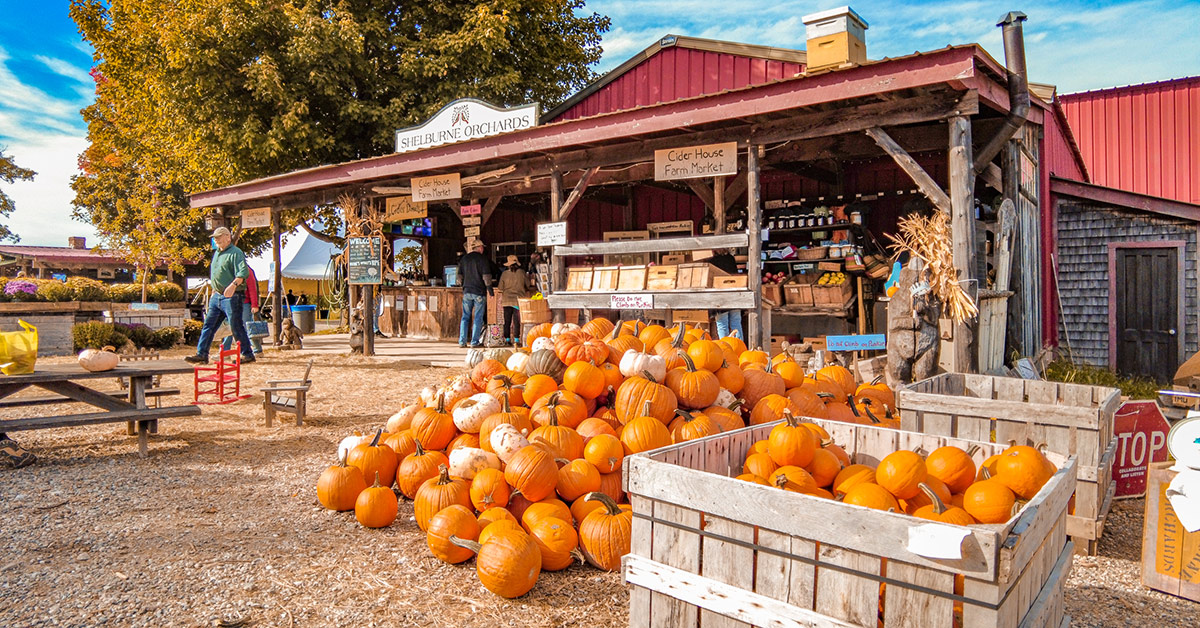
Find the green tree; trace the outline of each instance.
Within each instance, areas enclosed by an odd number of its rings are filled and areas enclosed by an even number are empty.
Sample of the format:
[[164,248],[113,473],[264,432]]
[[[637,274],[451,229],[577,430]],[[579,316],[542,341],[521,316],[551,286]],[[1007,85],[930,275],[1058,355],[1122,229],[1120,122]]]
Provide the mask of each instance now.
[[[186,194],[286,171],[390,153],[395,129],[421,122],[452,100],[469,96],[508,106],[537,100],[549,108],[591,81],[601,52],[600,36],[609,26],[608,17],[575,13],[583,7],[583,0],[279,0],[265,3],[257,0],[72,0],[70,14],[96,51],[96,102],[83,111],[91,144],[80,159],[82,173],[74,180],[76,216],[101,228],[126,222],[120,214],[135,205],[118,202],[156,188],[164,212],[186,208]],[[286,229],[314,217],[318,208],[303,208],[285,214]],[[266,242],[267,233],[246,233],[238,245],[251,252]],[[204,235],[196,223],[194,245]]]
[[[17,165],[11,156],[5,154],[5,148],[0,146],[0,181],[10,184],[18,180],[31,181],[37,173],[32,170],[24,168]],[[0,189],[0,217],[8,217],[15,209],[15,202]],[[19,241],[19,236],[11,231],[6,225],[0,224],[0,242],[7,240]]]
[[101,249],[112,251],[135,267],[141,286],[141,301],[146,303],[148,286],[155,269],[166,267],[176,272],[184,273],[184,263],[198,261],[205,253],[202,247],[194,243],[193,228],[194,222],[203,220],[203,211],[184,208],[165,211],[167,195],[150,186],[145,194],[135,194],[128,198],[117,201],[117,215],[129,221],[121,226],[109,222],[101,232]]
[[417,246],[409,246],[399,249],[395,254],[395,262],[396,270],[403,274],[415,273],[421,271],[423,258],[422,252],[422,248]]

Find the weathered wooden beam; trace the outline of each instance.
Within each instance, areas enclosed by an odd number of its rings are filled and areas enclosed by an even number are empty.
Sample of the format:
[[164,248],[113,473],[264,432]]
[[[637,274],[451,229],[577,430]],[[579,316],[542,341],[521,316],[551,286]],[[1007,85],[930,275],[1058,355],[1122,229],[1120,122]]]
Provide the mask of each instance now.
[[691,236],[644,240],[636,240],[605,242],[591,242],[563,245],[554,248],[553,257],[605,255],[700,250],[722,248],[742,248],[748,246],[747,234],[743,233]]
[[[950,198],[913,158],[880,127],[872,127],[865,130],[866,134],[874,140],[884,152],[891,156],[898,166],[908,174],[917,185],[919,190],[930,200],[937,209],[948,214],[952,212]],[[969,152],[970,147],[968,142],[967,148]]]
[[695,195],[701,199],[704,203],[706,208],[713,211],[715,208],[714,195],[715,197],[714,189],[710,187],[700,180],[692,179],[687,179],[685,182]]
[[481,227],[487,224],[503,198],[503,196],[495,196],[487,199],[482,209],[481,220]]
[[[644,292],[635,292],[631,294],[652,295],[654,309],[676,309],[753,310],[756,291],[740,289],[732,290],[710,290],[690,289],[688,290]],[[553,309],[585,309],[609,309],[611,293],[599,292],[558,292],[549,297],[549,306]]]
[[[275,347],[281,346],[282,322],[283,314],[281,248],[281,209],[273,206],[271,214],[273,277],[274,289],[272,297],[272,332]],[[306,228],[308,224],[302,223]]]
[[[975,176],[973,167],[971,126],[969,118],[960,116],[951,118],[949,125],[949,152],[948,156],[953,258],[960,283],[972,299],[976,299],[978,291],[977,277],[974,277],[976,260],[974,207]],[[973,321],[965,321],[955,325],[954,336],[952,343],[954,353],[953,360],[956,371],[970,373],[975,372],[974,333],[976,326]]]
[[[560,171],[555,170],[550,172],[550,188],[549,193],[550,199],[550,222],[559,222],[562,202],[562,175]],[[551,267],[551,293],[557,293],[565,289],[567,272],[565,262],[552,255],[549,260]],[[561,312],[555,312],[553,321],[562,323],[565,315]]]
[[978,176],[990,187],[1003,194],[1004,190],[1003,183],[1003,179],[1000,167],[990,162]]
[[725,190],[725,197],[727,205],[735,203],[740,196],[746,192],[747,186],[747,172],[741,172],[730,181]]
[[[748,237],[747,270],[749,285],[758,287],[761,274],[761,251],[762,247],[761,228],[762,217],[761,206],[760,173],[759,166],[762,155],[762,146],[752,145],[747,148],[746,184],[747,188],[747,224],[746,233]],[[769,338],[764,338],[762,333],[764,329],[761,290],[756,289],[751,291],[753,299],[753,305],[748,315],[747,343],[753,346],[769,346]]]
[[582,198],[591,180],[599,169],[597,165],[585,170],[576,183],[570,194],[559,210],[560,215],[559,220],[566,220]]
[[713,196],[714,234],[724,234],[726,229],[726,186],[729,177],[714,177]]

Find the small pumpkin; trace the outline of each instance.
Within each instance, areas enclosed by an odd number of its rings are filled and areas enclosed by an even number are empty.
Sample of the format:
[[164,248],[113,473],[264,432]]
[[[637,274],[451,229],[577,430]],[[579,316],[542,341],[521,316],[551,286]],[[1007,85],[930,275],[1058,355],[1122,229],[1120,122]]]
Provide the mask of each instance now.
[[952,505],[948,506],[942,498],[928,484],[921,484],[921,490],[930,503],[915,510],[913,516],[923,519],[955,525],[972,525],[977,521],[964,509]]
[[685,353],[680,356],[685,366],[667,372],[666,385],[675,395],[678,403],[686,408],[697,409],[706,407],[715,402],[721,386],[715,375],[708,371],[698,369],[690,356]]
[[621,360],[627,351],[642,352],[644,349],[644,345],[626,326],[615,326],[612,335],[605,340],[609,347],[609,355],[608,362],[619,365]]
[[582,457],[584,449],[583,438],[574,429],[559,425],[557,417],[553,414],[553,408],[546,408],[549,415],[549,423],[535,428],[528,438],[530,444],[542,446],[557,459],[574,460]]
[[618,419],[623,423],[628,423],[637,417],[646,416],[654,417],[665,426],[671,421],[678,406],[678,401],[674,392],[668,387],[658,383],[649,373],[644,373],[639,376],[630,377],[618,387],[614,406]]
[[886,489],[874,483],[863,482],[856,485],[844,494],[843,503],[874,509],[888,511],[899,511],[900,507],[895,497]]
[[504,371],[493,376],[487,384],[485,392],[499,401],[502,399],[507,398],[511,405],[518,406],[524,405],[523,386],[529,377],[521,373],[510,371]]
[[818,488],[814,479],[811,474],[801,467],[792,465],[779,466],[767,479],[771,484],[779,488],[793,492],[808,493]]
[[503,508],[507,506],[511,495],[511,488],[505,480],[503,471],[497,468],[491,468],[482,470],[473,477],[469,490],[470,500],[475,509],[482,513],[493,508]]
[[540,520],[550,517],[558,518],[569,522],[573,521],[569,508],[565,502],[554,497],[548,497],[540,501],[531,503],[522,513],[520,521],[523,528],[528,532],[530,528]]
[[718,403],[703,410],[703,413],[715,422],[720,427],[722,432],[726,432],[744,428],[746,424],[740,412],[741,400],[735,400],[728,406],[722,405]]
[[570,365],[578,361],[591,362],[595,364],[601,364],[607,360],[609,354],[608,345],[592,336],[581,331],[572,330],[562,333],[554,342],[554,351],[563,364]]
[[832,491],[835,495],[848,493],[851,489],[860,484],[867,483],[875,483],[875,469],[863,464],[852,464],[841,470],[836,477],[832,485]]
[[589,563],[598,568],[609,571],[615,571],[620,568],[622,557],[629,553],[631,547],[632,511],[620,508],[614,500],[604,493],[595,492],[588,494],[587,500],[600,501],[604,509],[593,510],[579,525],[580,545],[584,555]]
[[784,412],[788,411],[795,416],[800,414],[787,397],[779,394],[769,394],[758,401],[751,410],[749,420],[749,425],[761,425],[776,422],[784,418]]
[[766,453],[752,453],[746,457],[743,467],[743,473],[752,474],[761,478],[766,478],[772,475],[779,465]]
[[721,346],[714,341],[708,340],[698,340],[688,346],[687,353],[694,363],[697,368],[703,369],[714,373],[719,369],[725,361],[725,356]]
[[490,442],[493,452],[506,464],[522,449],[530,445],[526,437],[515,426],[508,424],[500,424],[493,429],[490,434]]
[[398,511],[398,500],[390,487],[382,485],[377,472],[373,485],[363,490],[356,499],[354,508],[356,518],[361,525],[370,528],[388,527],[396,518]]
[[613,322],[606,318],[600,317],[591,320],[582,326],[581,330],[594,338],[603,338],[613,332],[616,328]]
[[389,418],[386,423],[386,431],[393,433],[397,433],[406,430],[410,428],[412,419],[416,413],[423,406],[420,404],[412,404],[403,407]]
[[391,448],[379,442],[382,435],[382,430],[377,430],[372,440],[368,443],[361,443],[350,450],[346,458],[347,464],[359,468],[364,477],[374,477],[378,472],[380,482],[385,486],[390,487],[395,480],[398,465],[398,461],[395,453]]
[[471,481],[479,472],[489,469],[499,470],[502,466],[502,462],[496,454],[487,452],[479,448],[464,447],[451,450],[449,456],[449,468],[451,475]]
[[584,459],[591,464],[601,473],[610,473],[620,468],[624,455],[624,448],[620,440],[614,434],[599,434],[586,442],[584,449]]
[[887,490],[898,499],[910,499],[920,492],[919,484],[925,481],[928,474],[923,459],[917,453],[906,450],[900,450],[890,454],[881,460],[876,470],[876,483]]
[[552,417],[560,425],[574,429],[588,416],[587,401],[573,392],[562,390],[553,393],[536,401],[530,408],[530,418],[533,424],[539,426],[549,425]]
[[1052,464],[1035,448],[1024,446],[1014,446],[1002,453],[996,464],[995,479],[1006,486],[1022,499],[1032,499],[1052,476],[1055,470]]
[[591,463],[585,459],[581,458],[572,460],[558,470],[558,481],[555,489],[561,498],[569,502],[575,501],[582,495],[599,490],[601,483],[600,471]]
[[1009,520],[1013,514],[1016,501],[1016,496],[1009,488],[995,479],[990,479],[973,483],[963,494],[963,509],[980,523],[987,524],[1003,523]]
[[481,390],[485,389],[488,383],[493,376],[505,370],[504,363],[487,357],[477,363],[471,370],[470,378],[476,389]]
[[444,508],[454,504],[460,504],[466,507],[472,507],[469,490],[470,486],[466,480],[450,476],[448,466],[440,465],[438,476],[425,481],[418,490],[414,503],[414,513],[417,525],[423,531],[427,531],[430,519]]
[[398,460],[401,461],[416,450],[416,440],[412,435],[410,430],[405,430],[398,433],[385,435],[381,440],[381,442],[391,448],[396,455]]
[[741,391],[745,384],[745,378],[741,369],[727,361],[723,361],[721,365],[714,373],[722,389],[728,390],[733,395],[737,395]]
[[486,451],[495,452],[491,444],[491,432],[500,425],[507,424],[517,428],[518,433],[528,433],[533,427],[529,417],[529,412],[528,408],[513,407],[506,398],[501,400],[502,411],[487,417],[480,426],[479,435],[480,447]]
[[[626,423],[621,433],[620,439],[624,447],[626,456],[651,450],[670,445],[672,441],[671,434],[666,425],[656,417],[645,414]],[[651,411],[652,401],[645,401],[643,407],[645,412]]]
[[493,523],[500,521],[505,521],[509,522],[519,530],[520,526],[519,522],[509,510],[505,507],[494,506],[481,511],[477,519],[481,530],[484,530]]
[[514,489],[518,490],[529,500],[538,501],[554,493],[558,478],[558,468],[551,454],[541,447],[531,445],[523,448],[508,460],[505,470],[505,479]]
[[547,322],[535,325],[528,332],[525,339],[525,347],[531,347],[536,339],[540,337],[544,337],[549,338],[552,330],[552,323]]
[[818,370],[816,374],[816,379],[820,380],[824,379],[834,383],[839,387],[841,394],[840,398],[844,399],[853,396],[857,388],[855,379],[852,373],[844,367],[835,364],[833,365],[828,365]]
[[753,408],[759,401],[768,395],[773,394],[782,395],[787,391],[783,379],[769,370],[744,369],[744,385],[740,393],[741,398],[745,400],[747,407]]
[[430,519],[426,533],[427,543],[433,555],[446,563],[453,564],[464,562],[475,556],[474,551],[450,542],[451,537],[469,540],[476,540],[481,532],[477,519],[469,508],[459,504],[453,504],[441,510]]
[[676,411],[678,416],[669,427],[673,442],[680,443],[720,433],[721,428],[706,415],[701,412],[689,412],[681,409]]
[[583,420],[575,429],[584,440],[585,446],[595,437],[601,435],[610,435],[616,438],[616,432],[612,425],[604,419],[594,416]]
[[539,374],[548,376],[557,381],[561,379],[565,370],[566,366],[558,357],[553,349],[535,349],[532,352],[526,366],[526,371],[531,377]]
[[424,408],[418,411],[413,419],[411,428],[414,436],[425,448],[443,450],[456,435],[457,431],[452,416],[447,410],[446,394],[440,394],[438,398],[438,405],[434,408]]
[[417,440],[415,451],[404,459],[400,464],[397,471],[397,485],[403,495],[411,499],[415,498],[418,490],[425,481],[438,475],[439,466],[448,466],[449,462],[445,454],[438,451],[426,451]]
[[950,493],[962,493],[974,482],[977,470],[974,462],[971,456],[979,447],[973,446],[970,452],[954,446],[944,446],[936,449],[927,456],[925,462],[929,474],[943,482],[950,489]]
[[100,372],[112,370],[118,365],[120,358],[113,346],[106,346],[101,349],[86,348],[78,354],[77,359],[78,363],[85,369],[91,372]]
[[623,354],[619,363],[619,369],[622,375],[628,378],[644,376],[648,372],[653,381],[660,382],[664,380],[667,372],[666,360],[659,356],[630,349]]
[[622,470],[618,467],[614,472],[601,474],[601,486],[598,492],[603,493],[611,498],[614,502],[621,502],[625,500],[625,494],[622,483]]
[[790,465],[800,467],[805,467],[812,461],[819,444],[812,431],[802,426],[797,418],[786,407],[783,412],[785,423],[775,426],[771,431],[768,438],[768,454],[775,463],[780,466]]
[[345,456],[339,456],[337,464],[329,467],[319,475],[317,486],[317,493],[319,504],[328,509],[338,511],[346,511],[354,509],[358,495],[368,487],[360,469],[346,464]]
[[476,552],[476,568],[481,584],[491,592],[505,598],[517,598],[531,590],[536,583],[541,571],[541,553],[535,540],[523,531],[513,530],[501,530],[489,536],[486,543],[480,544],[469,540],[452,537],[452,542]]
[[582,557],[578,550],[578,535],[570,523],[556,517],[547,517],[532,525],[528,531],[531,537],[539,547],[543,571],[556,571],[564,569],[572,564],[576,556]]
[[803,467],[812,475],[817,486],[823,488],[830,487],[842,469],[842,464],[838,457],[826,449],[818,447],[814,451],[813,456],[809,464]]
[[603,372],[593,362],[576,361],[566,368],[563,379],[563,389],[577,394],[586,399],[594,399],[602,393],[606,386],[606,379]]

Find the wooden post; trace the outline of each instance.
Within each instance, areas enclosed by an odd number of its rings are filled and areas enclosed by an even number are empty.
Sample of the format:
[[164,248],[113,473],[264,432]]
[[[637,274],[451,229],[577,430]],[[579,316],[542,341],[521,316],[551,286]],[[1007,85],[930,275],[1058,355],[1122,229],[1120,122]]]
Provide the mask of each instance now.
[[[977,297],[978,285],[974,276],[976,259],[975,242],[974,193],[975,177],[973,168],[972,139],[970,119],[964,116],[955,116],[949,119],[949,184],[951,207],[951,225],[953,244],[953,260],[958,272],[959,279],[967,293],[973,300]],[[974,331],[977,327],[977,321],[966,321],[955,326],[953,344],[955,369],[959,372],[972,373],[976,371]]]
[[626,202],[622,209],[622,220],[623,230],[630,231],[635,229],[634,210],[635,199],[634,196],[634,188],[630,185],[626,185],[623,189],[626,198]]
[[363,333],[363,356],[371,356],[375,355],[374,348],[374,328],[376,320],[376,312],[374,303],[375,299],[375,286],[371,285],[363,286],[363,322],[364,326]]
[[271,213],[272,249],[274,292],[272,299],[272,320],[274,344],[277,349],[281,343],[283,309],[282,286],[281,251],[281,208],[273,207]]
[[726,201],[725,197],[726,181],[726,177],[714,177],[713,195],[714,199],[713,207],[714,215],[714,234],[723,234],[726,229]]
[[[562,174],[559,170],[553,170],[550,174],[550,222],[556,222],[560,220],[563,198],[562,191],[563,187]],[[551,293],[557,293],[564,289],[566,281],[566,261],[551,254],[549,258],[551,279]],[[559,309],[552,312],[554,322],[564,322],[565,312]]]
[[753,295],[754,309],[749,312],[746,343],[750,346],[762,346],[769,347],[769,337],[763,338],[763,314],[760,283],[761,271],[761,220],[759,168],[761,147],[751,143],[747,149],[747,212],[748,256],[747,265],[748,285]]

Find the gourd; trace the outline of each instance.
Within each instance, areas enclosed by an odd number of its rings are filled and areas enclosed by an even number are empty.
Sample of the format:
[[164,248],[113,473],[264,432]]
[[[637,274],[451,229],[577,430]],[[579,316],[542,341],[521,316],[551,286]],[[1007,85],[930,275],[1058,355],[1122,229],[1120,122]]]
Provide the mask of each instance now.
[[[627,422],[621,432],[620,439],[623,445],[626,456],[663,447],[670,445],[672,440],[670,432],[665,424],[655,416],[644,414]],[[650,412],[652,402],[648,400],[644,402],[644,412]]]
[[771,475],[766,478],[771,484],[779,488],[793,492],[804,493],[809,493],[818,488],[815,480],[809,472],[802,468],[794,465],[785,465],[777,468]]
[[507,506],[511,495],[511,488],[504,478],[503,471],[497,468],[480,470],[472,479],[469,493],[471,501],[475,508],[483,513],[490,509],[498,507],[503,508]]
[[899,505],[894,496],[886,489],[876,484],[863,482],[857,485],[847,491],[842,501],[845,503],[885,511],[899,511]]
[[666,362],[662,357],[629,349],[622,355],[619,365],[620,373],[628,378],[639,376],[648,373],[653,381],[663,381],[666,376]]
[[531,407],[535,405],[540,399],[558,390],[557,383],[550,375],[536,374],[529,377],[524,384],[522,395],[522,399],[525,405]]
[[394,451],[386,445],[381,445],[379,441],[383,431],[378,429],[373,439],[368,443],[361,443],[350,450],[346,457],[347,464],[359,468],[364,477],[375,477],[378,472],[378,480],[386,487],[390,487],[394,481],[398,465],[398,460]]
[[558,468],[553,457],[542,447],[530,445],[521,449],[506,462],[505,479],[511,486],[531,501],[538,501],[554,493],[558,478]]
[[528,437],[530,443],[542,446],[557,459],[573,460],[582,457],[584,449],[583,437],[574,429],[560,425],[552,408],[547,408],[546,412],[549,416],[549,422],[534,429]]
[[118,365],[120,358],[115,352],[115,348],[111,346],[106,346],[101,349],[85,349],[78,354],[78,362],[85,369],[91,372],[100,372],[114,369]]
[[669,426],[673,442],[680,443],[720,433],[721,429],[713,420],[703,413],[698,411],[690,412],[680,409],[676,411],[678,417]]
[[875,470],[868,466],[861,464],[852,464],[841,470],[836,477],[832,485],[832,491],[835,495],[847,493],[856,486],[866,483],[871,484],[875,483]]
[[557,381],[561,379],[565,370],[565,366],[555,353],[552,347],[548,349],[535,349],[531,355],[526,367],[526,372],[531,376],[539,374],[546,375]]
[[404,407],[390,417],[386,423],[386,431],[393,433],[397,433],[410,428],[411,422],[417,411],[421,409],[422,404],[411,404]]
[[554,350],[554,342],[548,337],[540,337],[533,341],[531,348],[533,352],[536,352],[546,350]]
[[492,359],[505,364],[514,352],[506,347],[494,347],[483,350],[484,359]]
[[442,452],[424,449],[421,443],[417,440],[415,452],[409,455],[398,465],[396,483],[402,494],[411,499],[415,497],[421,485],[430,478],[437,476],[440,465],[449,465],[448,458]]
[[425,481],[418,490],[414,502],[414,514],[417,525],[423,531],[427,531],[430,519],[444,508],[454,504],[460,504],[466,507],[472,507],[470,499],[468,482],[461,478],[451,477],[447,465],[439,465],[438,476]]
[[486,469],[502,469],[501,459],[495,453],[490,453],[478,448],[462,447],[451,451],[448,458],[450,474],[468,480],[474,479],[478,473]]
[[538,546],[541,555],[543,571],[557,571],[570,566],[577,554],[582,560],[582,555],[577,551],[578,535],[570,523],[555,517],[549,517],[539,521],[529,528],[530,536]]
[[605,343],[581,331],[574,330],[564,332],[554,340],[554,350],[561,361],[567,365],[580,361],[602,364],[608,359],[609,352],[608,347]]
[[398,501],[391,488],[380,484],[380,479],[376,473],[374,484],[361,492],[356,499],[354,508],[356,518],[363,527],[378,528],[389,526],[396,518],[398,511]]
[[327,509],[338,511],[345,511],[354,509],[358,495],[367,488],[362,472],[356,467],[347,466],[344,454],[339,456],[337,463],[323,471],[318,480],[317,487],[317,494],[320,504]]
[[598,492],[592,492],[585,498],[591,501],[599,501],[604,508],[590,512],[579,525],[580,546],[587,561],[595,567],[609,571],[620,569],[622,557],[629,553],[631,545],[632,511],[623,509],[608,495]]
[[668,388],[674,392],[679,404],[689,409],[699,409],[711,405],[716,401],[720,388],[719,380],[711,372],[697,368],[695,363],[689,355],[681,352],[680,357],[683,361],[685,367],[674,369],[668,372],[665,382]]
[[887,490],[898,499],[910,499],[920,492],[919,484],[925,481],[928,473],[924,462],[920,456],[914,452],[906,450],[900,450],[886,456],[879,464],[876,470],[876,483]]
[[502,530],[488,537],[487,543],[481,544],[452,536],[451,541],[476,552],[476,568],[481,584],[496,595],[510,599],[522,596],[534,587],[541,572],[541,558],[540,551],[535,541],[523,531],[511,530]]
[[528,441],[518,428],[510,424],[500,424],[490,431],[490,442],[493,452],[506,464],[522,449],[529,445]]
[[744,385],[740,392],[741,398],[745,400],[747,407],[753,408],[761,399],[771,394],[785,395],[786,388],[782,378],[772,372],[755,368],[746,368],[743,373],[744,377]]
[[817,448],[814,452],[811,462],[804,467],[813,477],[818,487],[825,488],[829,487],[842,469],[842,463],[834,453],[822,448]]
[[480,362],[470,370],[470,380],[476,390],[484,390],[492,376],[496,375],[504,370],[504,365],[502,362],[487,358]]
[[451,413],[454,426],[460,431],[466,433],[479,433],[483,421],[489,416],[501,411],[501,403],[496,397],[487,393],[478,393],[460,402]]
[[521,351],[512,354],[506,362],[505,365],[507,369],[515,372],[527,374],[526,369],[530,356],[528,353]]
[[452,564],[464,562],[475,555],[474,551],[449,542],[451,537],[472,540],[477,539],[480,533],[480,527],[475,517],[469,508],[458,504],[454,504],[440,511],[430,519],[426,536],[428,545],[434,556],[443,561]]

